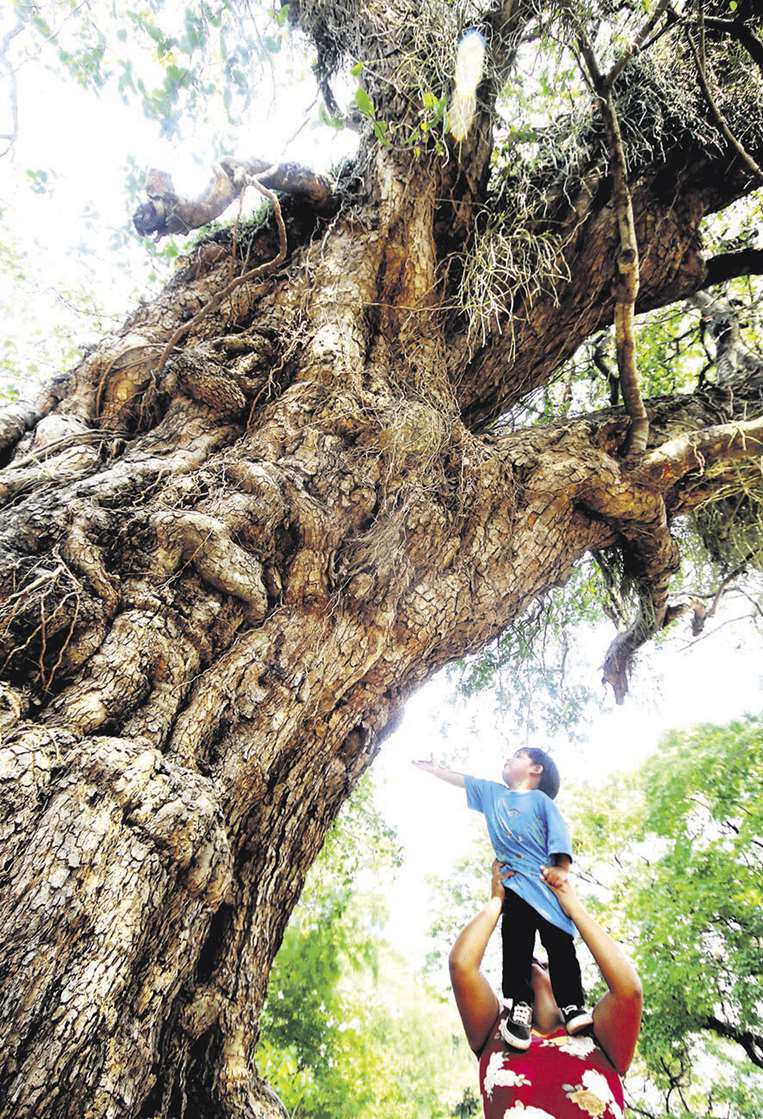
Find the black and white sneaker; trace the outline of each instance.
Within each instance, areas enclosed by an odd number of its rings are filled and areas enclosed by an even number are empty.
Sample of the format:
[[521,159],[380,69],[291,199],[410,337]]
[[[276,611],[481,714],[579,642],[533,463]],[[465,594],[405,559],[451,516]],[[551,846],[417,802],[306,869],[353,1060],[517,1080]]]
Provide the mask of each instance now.
[[593,1024],[593,1019],[591,1013],[583,1007],[575,1005],[570,1005],[565,1007],[561,1008],[562,1015],[567,1033],[573,1036],[585,1029]]
[[499,1029],[502,1038],[507,1045],[518,1050],[528,1050],[531,1044],[532,1007],[525,1002],[506,999],[503,1004],[509,1012],[501,1021]]

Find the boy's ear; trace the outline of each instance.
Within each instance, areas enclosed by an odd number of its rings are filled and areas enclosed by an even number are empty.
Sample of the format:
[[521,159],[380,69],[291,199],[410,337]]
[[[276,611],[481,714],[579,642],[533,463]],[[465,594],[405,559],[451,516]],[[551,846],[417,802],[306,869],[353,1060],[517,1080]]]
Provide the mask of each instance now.
[[531,764],[530,771],[533,773],[538,775],[542,773],[544,769],[543,763],[534,762]]

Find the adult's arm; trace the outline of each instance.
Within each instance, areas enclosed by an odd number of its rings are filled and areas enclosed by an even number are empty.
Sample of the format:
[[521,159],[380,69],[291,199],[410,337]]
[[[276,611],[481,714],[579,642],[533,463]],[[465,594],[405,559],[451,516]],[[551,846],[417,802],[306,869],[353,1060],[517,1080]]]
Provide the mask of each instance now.
[[479,1055],[500,1013],[500,1004],[490,984],[480,969],[486,947],[500,917],[503,903],[504,891],[501,881],[501,866],[496,859],[493,865],[490,901],[462,931],[454,944],[449,957],[449,964],[452,987],[467,1039],[472,1050]]
[[431,761],[425,760],[418,760],[411,762],[414,766],[439,778],[448,783],[462,788],[465,787],[465,775],[463,774],[438,765]]
[[574,923],[593,956],[609,989],[593,1010],[595,1035],[619,1073],[624,1074],[630,1066],[635,1050],[640,1030],[643,999],[640,981],[634,966],[617,943],[602,929],[585,908],[568,880],[556,888],[543,867],[542,873],[559,900],[562,907]]

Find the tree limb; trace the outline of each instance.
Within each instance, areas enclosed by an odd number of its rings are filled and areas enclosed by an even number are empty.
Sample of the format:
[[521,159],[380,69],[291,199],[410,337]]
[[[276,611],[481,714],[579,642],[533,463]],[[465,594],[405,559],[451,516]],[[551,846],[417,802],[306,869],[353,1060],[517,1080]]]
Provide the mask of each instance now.
[[763,1037],[750,1030],[746,1030],[735,1027],[713,1016],[709,1016],[703,1023],[706,1028],[725,1038],[734,1041],[742,1047],[752,1062],[759,1068],[763,1068]]
[[700,290],[720,284],[737,277],[763,274],[763,249],[749,248],[733,252],[721,253],[707,260],[707,273]]
[[702,12],[700,8],[699,28],[700,32],[700,45],[698,50],[690,31],[686,29],[686,36],[695,64],[698,80],[709,109],[717,127],[732,148],[759,184],[763,184],[763,171],[752,156],[734,135],[720,111],[710,89],[705,70],[704,45],[704,26]]
[[732,20],[709,16],[704,16],[705,27],[709,30],[718,31],[737,39],[747,50],[763,73],[763,43],[755,33],[753,29],[740,20]]
[[214,220],[240,195],[254,177],[266,188],[295,196],[318,213],[329,213],[334,208],[335,200],[327,180],[296,164],[290,163],[272,164],[262,160],[242,161],[226,158],[216,168],[212,178],[198,198],[190,199],[180,197],[175,190],[171,177],[164,172],[153,169],[147,173],[146,191],[149,201],[138,208],[133,216],[133,224],[140,235],[156,234],[157,239],[175,233],[187,233],[193,229],[200,228]]
[[618,280],[614,286],[615,305],[614,310],[616,352],[622,398],[631,420],[625,450],[626,456],[637,456],[645,451],[649,432],[648,419],[641,394],[637,369],[634,327],[635,307],[639,289],[639,256],[631,194],[628,184],[628,171],[618,116],[613,94],[614,81],[665,10],[668,3],[664,0],[639,34],[630,48],[604,78],[601,73],[590,42],[581,31],[578,41],[581,53],[587,67],[593,88],[598,95],[605,124],[613,188],[613,202],[618,229],[620,246],[617,261]]
[[664,492],[666,488],[671,488],[690,471],[699,470],[703,471],[713,463],[737,461],[763,455],[763,416],[750,421],[717,425],[686,434],[664,443],[646,456],[633,473],[633,480],[638,484],[657,486]]
[[275,257],[244,272],[230,281],[192,318],[178,327],[166,344],[160,359],[157,372],[162,372],[175,345],[184,337],[207,315],[216,308],[239,286],[271,271],[285,260],[287,252],[287,235],[280,204],[276,195],[261,183],[257,177],[253,175],[246,180],[273,203],[279,237],[279,248]]

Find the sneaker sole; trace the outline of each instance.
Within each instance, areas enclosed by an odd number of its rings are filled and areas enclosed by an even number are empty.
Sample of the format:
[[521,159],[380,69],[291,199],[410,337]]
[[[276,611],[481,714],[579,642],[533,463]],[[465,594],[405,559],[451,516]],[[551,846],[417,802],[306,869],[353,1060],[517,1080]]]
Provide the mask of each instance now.
[[504,1037],[502,1037],[506,1047],[522,1051],[525,1051],[529,1049],[531,1045],[531,1038],[523,1039],[513,1039],[509,1041]]
[[586,1016],[582,1016],[571,1021],[566,1027],[567,1035],[574,1036],[583,1030],[591,1026],[593,1023],[593,1018],[590,1015]]

